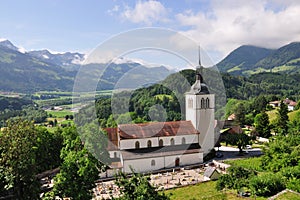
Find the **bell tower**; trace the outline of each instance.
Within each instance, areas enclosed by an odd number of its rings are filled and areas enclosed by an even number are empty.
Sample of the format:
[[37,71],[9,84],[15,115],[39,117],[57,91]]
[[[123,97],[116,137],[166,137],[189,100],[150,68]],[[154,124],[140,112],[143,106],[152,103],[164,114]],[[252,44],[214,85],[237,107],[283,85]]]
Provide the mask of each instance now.
[[215,121],[214,117],[215,101],[215,95],[210,93],[208,87],[204,82],[203,76],[203,66],[201,65],[200,48],[199,49],[199,64],[196,68],[196,78],[195,82],[191,87],[190,91],[185,94],[186,108],[186,120],[190,120],[196,129],[200,132],[199,139],[199,143],[201,147],[204,152],[204,155],[208,154],[214,147],[215,143],[214,142],[214,127]]

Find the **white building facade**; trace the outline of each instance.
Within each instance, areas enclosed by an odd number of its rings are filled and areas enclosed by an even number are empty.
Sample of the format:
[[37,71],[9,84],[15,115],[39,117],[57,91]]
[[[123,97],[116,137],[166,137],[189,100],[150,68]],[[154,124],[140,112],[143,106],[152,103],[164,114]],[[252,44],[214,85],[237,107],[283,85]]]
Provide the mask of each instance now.
[[215,98],[214,94],[210,94],[208,88],[203,81],[201,73],[201,63],[196,71],[196,80],[189,92],[185,93],[186,103],[186,121],[158,122],[153,122],[137,124],[124,124],[120,125],[116,128],[110,128],[106,129],[110,142],[108,149],[112,161],[111,168],[117,168],[125,172],[131,172],[131,168],[137,172],[149,172],[166,168],[170,168],[201,163],[203,163],[203,156],[210,152],[214,148],[215,142],[215,121],[214,116],[215,102]]

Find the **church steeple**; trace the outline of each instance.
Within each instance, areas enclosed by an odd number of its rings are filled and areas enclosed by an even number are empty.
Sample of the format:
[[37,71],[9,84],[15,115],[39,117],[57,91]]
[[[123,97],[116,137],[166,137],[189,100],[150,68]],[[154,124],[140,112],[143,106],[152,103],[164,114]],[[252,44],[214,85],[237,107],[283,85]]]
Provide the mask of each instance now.
[[202,78],[203,71],[203,67],[201,63],[201,58],[200,49],[200,45],[198,48],[198,60],[199,58],[198,63],[199,64],[196,68],[196,81],[199,80],[201,84],[202,82],[203,84],[203,76]]
[[203,80],[203,75],[202,77],[203,71],[203,67],[201,63],[201,56],[200,51],[200,47],[199,45],[198,51],[199,61],[198,59],[199,64],[196,68],[196,79],[194,84],[192,85],[190,93],[191,92],[195,94],[209,94],[209,93],[208,89]]

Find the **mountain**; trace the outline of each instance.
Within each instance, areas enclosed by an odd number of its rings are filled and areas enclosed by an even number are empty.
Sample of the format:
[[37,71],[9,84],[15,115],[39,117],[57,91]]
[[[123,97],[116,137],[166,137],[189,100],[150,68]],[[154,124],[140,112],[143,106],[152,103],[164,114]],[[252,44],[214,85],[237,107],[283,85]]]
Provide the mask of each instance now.
[[260,69],[260,68],[268,70],[270,70],[273,72],[286,72],[291,73],[296,72],[300,72],[300,42],[294,42],[280,48],[274,52],[270,55],[261,60],[257,63],[256,62],[255,68]]
[[[87,83],[90,80],[98,81],[98,90],[104,90],[118,88],[134,88],[145,83],[154,83],[165,78],[168,75],[174,71],[168,70],[165,66],[152,67],[130,60],[123,59],[115,63],[110,63],[107,68],[107,63],[98,64],[94,63],[86,65],[81,65],[85,55],[78,53],[69,53],[54,54],[46,50],[32,51],[23,53],[9,41],[5,40],[0,43],[0,91],[10,91],[26,93],[30,93],[38,91],[73,91],[74,80],[80,67],[85,68],[85,73],[84,75],[87,79]],[[95,87],[87,85],[83,88],[88,91]]]
[[80,66],[84,59],[84,56],[86,55],[79,53],[70,53],[72,52],[61,53],[55,54],[51,53],[47,50],[37,50],[35,51],[29,51],[28,53],[29,55],[42,60],[45,62],[48,62],[62,67],[67,70],[78,70]]
[[250,70],[261,60],[272,54],[274,50],[253,46],[248,45],[244,45],[240,47],[231,52],[230,54],[219,63],[218,62],[217,67],[223,72],[227,72],[233,74],[239,74],[237,75],[243,74],[244,71]]
[[10,50],[18,51],[19,49],[15,46],[8,40],[4,40],[0,41],[0,47],[3,48],[12,49]]
[[63,90],[63,91],[72,89],[73,79],[75,72],[68,72],[59,66],[45,62],[29,55],[19,52],[18,48],[14,48],[7,42],[4,43],[9,45],[1,45],[0,48],[0,91],[11,91],[28,93],[43,90]]
[[263,72],[275,72],[292,73],[296,73],[300,72],[300,42],[293,42],[278,49],[272,50],[258,47],[250,46],[242,46],[238,48],[232,52],[217,65],[221,72],[227,72],[236,75],[244,75],[248,76],[253,74],[257,74]]
[[169,70],[165,66],[153,67],[148,67],[139,63],[134,62],[114,63],[115,62],[108,64],[108,67],[106,63],[95,63],[83,65],[79,75],[79,79],[82,84],[80,84],[80,91],[90,91],[95,87],[94,83],[98,83],[97,90],[127,89],[133,89],[145,86],[146,85],[151,85],[162,80],[175,71]]

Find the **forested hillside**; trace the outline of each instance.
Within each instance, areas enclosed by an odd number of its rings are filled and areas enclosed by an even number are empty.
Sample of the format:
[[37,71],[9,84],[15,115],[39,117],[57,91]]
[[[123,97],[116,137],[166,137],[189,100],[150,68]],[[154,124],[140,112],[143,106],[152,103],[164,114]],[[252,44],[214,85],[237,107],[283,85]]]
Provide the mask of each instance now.
[[[195,70],[183,70],[183,71],[170,75],[163,82],[144,88],[133,91],[126,91],[114,94],[111,98],[101,98],[96,101],[96,113],[101,123],[102,127],[106,127],[115,126],[119,123],[125,123],[149,121],[168,121],[184,119],[185,107],[184,94],[190,89],[190,85],[194,83],[195,77]],[[252,100],[257,106],[259,100],[254,100],[261,96],[268,97],[269,101],[285,98],[289,98],[298,101],[300,97],[300,74],[293,74],[293,75],[274,73],[263,73],[249,77],[237,76],[233,76],[229,74],[222,74],[226,92],[226,99]],[[225,106],[220,101],[216,101],[216,119],[224,119],[226,113]],[[257,115],[256,107],[248,107]],[[88,109],[83,109],[80,114],[88,113]],[[77,120],[84,120],[86,117],[78,117]],[[207,83],[208,86],[214,83]],[[210,92],[215,94],[215,91]]]
[[233,51],[225,58],[217,64],[218,68],[223,72],[227,72],[236,75],[242,75],[249,76],[253,74],[257,74],[263,72],[281,72],[290,74],[300,72],[300,62],[299,64],[300,56],[300,42],[294,42],[277,49],[267,49],[259,47],[251,46],[242,46],[238,48]]

